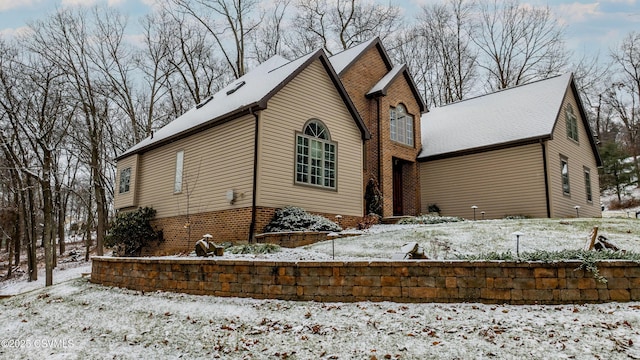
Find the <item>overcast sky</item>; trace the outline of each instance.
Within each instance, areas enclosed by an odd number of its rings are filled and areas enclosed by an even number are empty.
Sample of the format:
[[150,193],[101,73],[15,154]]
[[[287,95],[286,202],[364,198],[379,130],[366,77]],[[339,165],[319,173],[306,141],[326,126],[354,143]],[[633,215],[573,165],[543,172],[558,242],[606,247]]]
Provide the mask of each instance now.
[[[599,1],[551,0],[522,0],[522,4],[549,5],[554,13],[566,27],[567,47],[578,56],[585,54],[592,56],[599,51],[605,58],[609,51],[610,47],[617,45],[626,34],[633,30],[640,31],[640,0],[603,0]],[[139,16],[149,12],[152,6],[157,0],[0,0],[0,33],[10,34],[25,26],[29,20],[41,18],[57,7],[74,6],[88,6],[96,4],[106,4],[117,8],[129,14],[132,20]],[[434,0],[391,0],[392,4],[398,5],[404,9],[407,14],[413,14],[421,4],[428,4]]]

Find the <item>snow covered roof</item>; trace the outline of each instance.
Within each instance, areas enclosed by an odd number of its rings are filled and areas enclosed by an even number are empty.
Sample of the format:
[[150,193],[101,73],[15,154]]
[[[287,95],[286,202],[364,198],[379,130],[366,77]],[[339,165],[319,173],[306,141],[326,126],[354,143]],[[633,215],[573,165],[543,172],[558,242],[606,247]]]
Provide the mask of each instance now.
[[565,94],[572,82],[572,73],[512,88],[433,109],[421,116],[422,151],[417,158],[422,159],[440,157],[455,153],[523,142],[528,140],[532,141],[551,137]]
[[406,70],[406,65],[399,65],[401,66],[396,66],[390,71],[372,87],[366,95],[371,96],[377,93],[381,93],[381,94],[385,95],[388,87],[393,81],[396,77]]
[[[330,57],[330,61],[336,72],[340,75],[348,68],[363,54],[371,47],[376,45],[380,45],[380,49],[382,49],[379,38],[375,37],[365,42],[336,54]],[[384,50],[380,50],[383,52],[383,59],[387,64],[390,69],[392,67],[391,62]]]
[[140,152],[159,145],[181,136],[189,134],[203,127],[212,125],[221,120],[236,116],[251,109],[258,110],[265,109],[267,101],[303,69],[314,60],[321,59],[346,104],[365,138],[370,137],[369,133],[338,78],[331,68],[329,61],[323,50],[318,50],[292,61],[277,55],[272,57],[238,79],[234,81],[209,98],[205,100],[160,129],[151,136],[146,138],[117,157],[118,160],[134,153]]
[[386,95],[387,87],[396,79],[398,75],[403,74],[405,78],[409,83],[412,92],[420,108],[420,112],[426,111],[426,106],[416,86],[405,65],[393,66],[391,61],[379,38],[376,37],[370,40],[332,56],[329,59],[332,65],[338,74],[342,75],[368,50],[373,47],[377,47],[379,53],[388,70],[387,74],[381,79],[369,91],[365,96],[372,97],[378,95]]

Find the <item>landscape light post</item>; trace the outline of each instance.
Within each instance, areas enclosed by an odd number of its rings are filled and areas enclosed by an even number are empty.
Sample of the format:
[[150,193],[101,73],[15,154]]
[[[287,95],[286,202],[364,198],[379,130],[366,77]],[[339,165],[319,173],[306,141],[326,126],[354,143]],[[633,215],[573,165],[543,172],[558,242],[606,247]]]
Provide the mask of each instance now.
[[578,218],[580,217],[579,215],[579,211],[580,207],[581,206],[578,205],[574,206],[574,207],[576,211],[576,217]]
[[[332,259],[335,259],[335,237],[336,236],[332,237]],[[342,217],[341,215],[337,215],[335,216],[337,224],[341,227],[340,220],[341,222]]]
[[478,206],[474,205],[470,207],[473,209],[473,218],[475,222],[476,220],[476,208],[477,210]]
[[486,219],[485,218],[485,211],[483,211],[481,212],[482,220]]
[[519,257],[519,238],[525,234],[523,233],[519,231],[518,231],[511,234],[516,236],[516,252],[518,259]]

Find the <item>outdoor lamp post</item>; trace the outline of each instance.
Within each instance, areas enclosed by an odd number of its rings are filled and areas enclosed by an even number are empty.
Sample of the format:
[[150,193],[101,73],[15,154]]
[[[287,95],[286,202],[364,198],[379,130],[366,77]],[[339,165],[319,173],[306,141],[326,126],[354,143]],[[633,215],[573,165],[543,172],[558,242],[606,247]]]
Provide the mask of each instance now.
[[513,233],[511,234],[516,236],[516,249],[517,257],[519,257],[519,238],[525,234],[523,233],[519,231]]
[[[332,259],[335,259],[335,237],[336,236],[332,237]],[[336,221],[341,228],[340,220],[341,222],[342,216],[340,215],[335,215]]]
[[576,211],[576,217],[578,218],[580,217],[579,215],[579,211],[580,207],[581,206],[578,205],[574,206],[574,207]]
[[485,218],[485,211],[483,211],[481,212],[482,220],[486,219]]
[[476,219],[476,208],[477,210],[478,206],[474,205],[470,207],[473,209],[473,218],[475,222]]

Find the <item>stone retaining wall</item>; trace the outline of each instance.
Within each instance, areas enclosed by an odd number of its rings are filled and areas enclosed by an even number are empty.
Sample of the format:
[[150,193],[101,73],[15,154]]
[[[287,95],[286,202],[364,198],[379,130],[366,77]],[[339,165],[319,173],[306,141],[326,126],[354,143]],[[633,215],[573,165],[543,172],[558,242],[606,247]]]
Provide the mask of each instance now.
[[529,304],[596,303],[612,301],[640,301],[640,265],[629,261],[606,261],[598,264],[599,271],[608,281],[604,283],[597,281],[589,271],[576,270],[581,264],[577,261],[553,263],[489,261],[485,262],[453,261],[342,261],[328,262],[306,261],[256,261],[178,258],[130,258],[94,257],[91,278],[94,283],[146,291],[167,291],[206,295],[329,302],[380,301],[407,302],[467,302]]

